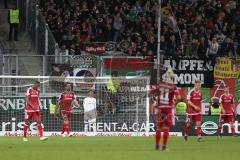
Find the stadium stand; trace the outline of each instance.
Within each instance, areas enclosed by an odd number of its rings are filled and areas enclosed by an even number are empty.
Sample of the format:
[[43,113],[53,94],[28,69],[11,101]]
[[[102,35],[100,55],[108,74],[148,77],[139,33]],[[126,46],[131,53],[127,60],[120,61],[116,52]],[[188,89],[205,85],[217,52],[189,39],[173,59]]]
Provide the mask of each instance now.
[[9,41],[8,37],[9,29],[8,15],[9,9],[11,9],[15,4],[16,6],[17,2],[16,0],[8,0],[7,3],[8,3],[7,8],[3,5],[3,1],[0,1],[0,54],[1,74],[12,75],[38,75],[42,74],[40,71],[42,67],[40,64],[40,59],[38,55],[26,30],[22,19],[20,19],[19,32],[19,41]]
[[[124,51],[128,55],[134,56],[137,55],[149,56],[157,54],[157,18],[158,2],[154,0],[103,0],[69,0],[39,0],[39,4],[42,12],[45,17],[48,24],[61,48],[71,50],[70,54],[80,54],[88,44],[95,42],[105,42],[110,41],[117,42],[128,41],[130,45],[129,49]],[[240,52],[240,9],[238,1],[228,0],[201,0],[189,1],[191,0],[180,1],[170,0],[172,1],[162,0],[162,14],[161,48],[164,52],[166,56],[181,56],[196,57],[227,56],[237,56]]]

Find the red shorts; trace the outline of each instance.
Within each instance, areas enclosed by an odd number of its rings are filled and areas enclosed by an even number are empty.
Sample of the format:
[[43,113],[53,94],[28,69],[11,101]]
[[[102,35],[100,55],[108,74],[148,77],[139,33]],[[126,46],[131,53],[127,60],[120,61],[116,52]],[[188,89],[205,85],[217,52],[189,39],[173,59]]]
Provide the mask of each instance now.
[[197,114],[191,115],[192,114],[187,114],[187,118],[186,122],[195,122],[200,121],[201,123],[202,119],[202,115],[201,114]]
[[36,121],[39,121],[41,118],[40,112],[25,112],[25,116],[24,119],[27,120],[31,120],[32,118]]
[[63,111],[65,110],[61,111],[61,115],[63,119],[65,118],[70,119],[71,117],[71,111]]
[[223,123],[226,122],[224,123],[229,123],[234,121],[234,115],[220,115],[219,122]]
[[158,109],[157,121],[158,127],[166,126],[171,127],[173,123],[173,113],[171,108],[164,108],[162,109]]

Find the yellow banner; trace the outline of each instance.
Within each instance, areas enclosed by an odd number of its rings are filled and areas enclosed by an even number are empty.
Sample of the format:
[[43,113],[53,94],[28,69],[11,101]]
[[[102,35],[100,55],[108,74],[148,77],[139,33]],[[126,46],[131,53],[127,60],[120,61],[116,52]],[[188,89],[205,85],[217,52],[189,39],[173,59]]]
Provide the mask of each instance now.
[[222,57],[217,57],[216,60],[214,68],[214,78],[238,78],[240,74],[240,58],[236,58]]

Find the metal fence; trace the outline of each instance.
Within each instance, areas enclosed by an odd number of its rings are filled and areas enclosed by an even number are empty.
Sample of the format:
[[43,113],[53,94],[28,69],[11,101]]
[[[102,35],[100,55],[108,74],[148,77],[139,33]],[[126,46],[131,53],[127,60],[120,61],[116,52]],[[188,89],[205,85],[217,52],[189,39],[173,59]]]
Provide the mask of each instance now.
[[22,22],[25,24],[27,31],[29,34],[32,40],[34,46],[39,55],[54,55],[60,53],[58,52],[62,52],[58,46],[53,35],[46,22],[44,17],[41,12],[40,8],[38,7],[37,2],[36,0],[18,0],[18,5],[21,15]]
[[0,64],[2,64],[2,67],[0,67],[0,75],[8,75],[29,76],[50,76],[53,72],[56,65],[60,68],[62,67],[73,66],[76,68],[94,68],[99,71],[96,73],[100,73],[101,66],[102,64],[100,63],[101,59],[100,57],[96,57],[91,55],[81,55],[77,56],[65,55],[55,56],[57,55],[22,55],[4,54],[0,55]]
[[67,56],[57,57],[54,55],[47,55],[49,56],[43,55],[17,55],[7,54],[9,55],[3,54],[5,55],[0,56],[0,63],[2,63],[2,66],[0,70],[1,75],[23,75],[25,76],[30,75],[34,76],[41,75],[41,76],[46,75],[50,75],[52,70],[52,66],[55,64],[64,64],[68,63],[68,60],[71,59],[71,56]]
[[[3,55],[0,47],[0,65],[1,67],[0,68],[4,67],[3,66]],[[1,68],[0,71],[0,75],[2,75],[3,74]]]

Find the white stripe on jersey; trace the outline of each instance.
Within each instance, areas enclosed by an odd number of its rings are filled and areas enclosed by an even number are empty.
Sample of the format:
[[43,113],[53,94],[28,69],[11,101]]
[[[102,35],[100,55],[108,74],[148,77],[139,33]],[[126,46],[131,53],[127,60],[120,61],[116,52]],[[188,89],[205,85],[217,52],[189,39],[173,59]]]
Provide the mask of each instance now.
[[[194,87],[193,89],[192,89],[188,92],[187,99],[188,100],[192,99],[191,98],[191,96],[192,92],[196,92],[199,93],[201,91],[195,91]],[[194,98],[194,100],[201,99],[199,98]]]
[[194,93],[194,88],[190,90],[187,95],[187,100],[190,100],[191,99],[191,95],[193,91]]

